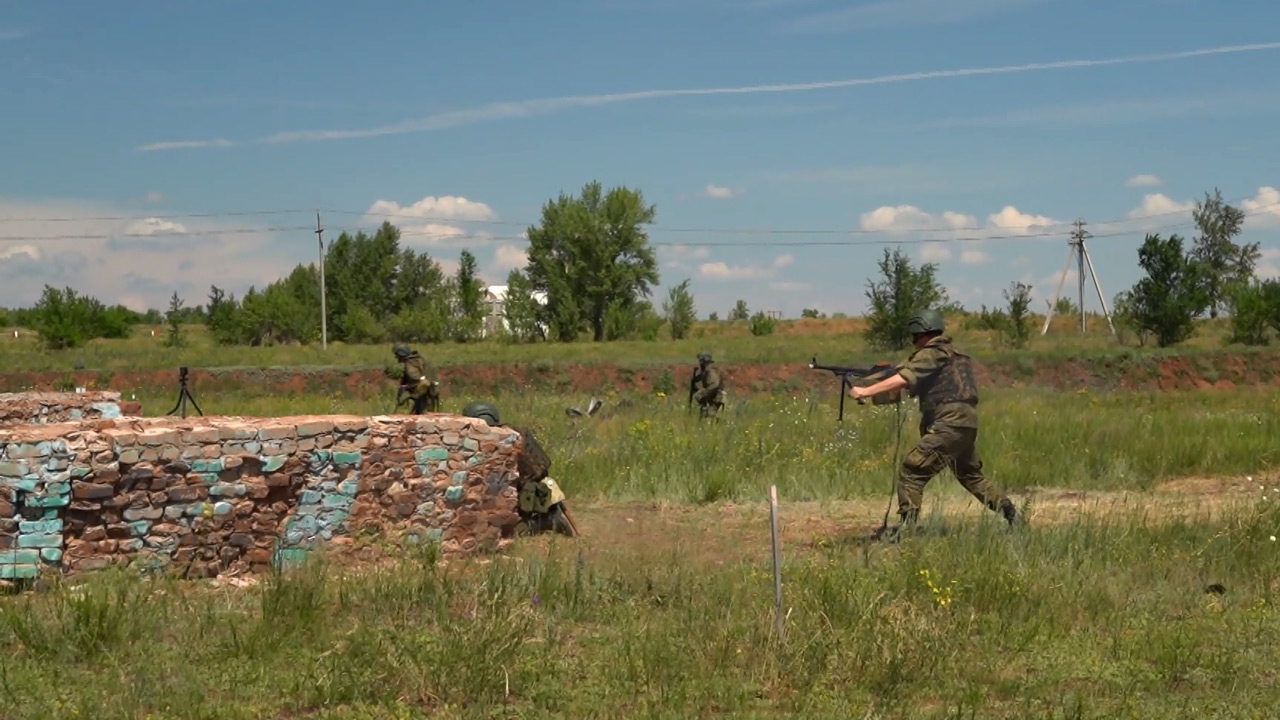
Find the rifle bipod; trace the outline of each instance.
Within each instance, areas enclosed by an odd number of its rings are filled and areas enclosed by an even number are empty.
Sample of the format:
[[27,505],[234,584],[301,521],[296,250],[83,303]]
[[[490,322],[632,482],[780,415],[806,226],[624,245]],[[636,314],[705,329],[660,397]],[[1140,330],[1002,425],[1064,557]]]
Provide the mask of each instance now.
[[179,368],[179,379],[180,389],[177,402],[172,410],[167,413],[167,415],[173,415],[181,410],[181,417],[185,419],[187,415],[186,403],[189,401],[199,415],[203,416],[203,413],[195,399],[190,393],[188,383],[188,368],[184,366]]

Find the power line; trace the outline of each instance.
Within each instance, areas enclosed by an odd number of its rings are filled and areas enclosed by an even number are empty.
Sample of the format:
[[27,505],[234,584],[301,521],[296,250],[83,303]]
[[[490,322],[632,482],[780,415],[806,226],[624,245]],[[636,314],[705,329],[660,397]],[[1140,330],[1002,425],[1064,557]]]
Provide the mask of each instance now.
[[[891,231],[769,230],[747,231],[732,229],[700,228],[685,231],[709,234],[853,234],[882,236],[877,240],[797,240],[756,242],[746,241],[651,241],[648,245],[660,247],[759,247],[856,246],[938,244],[1011,240],[1063,239],[1071,234],[1067,231],[1058,231],[923,238],[902,237]],[[315,233],[315,228],[309,225],[253,228],[228,228],[193,231],[157,231],[141,233],[117,233],[37,236],[33,235],[18,235],[0,236],[0,242],[41,242],[75,240],[102,240],[177,237],[196,239],[211,236],[303,231]],[[402,237],[426,236],[445,241],[463,241],[477,243],[528,241],[524,235],[499,235],[468,233],[419,233],[402,231]],[[1186,220],[1149,228],[1137,228],[1090,235],[1098,238],[1117,237],[1170,229],[1191,225],[1193,221]],[[1133,222],[1187,212],[1178,211],[1130,218],[1123,222]],[[1255,216],[1270,208],[1280,206],[1280,202],[1264,205],[1244,213],[1245,217]],[[342,231],[364,231],[371,228],[348,225]],[[925,231],[940,231],[935,228],[920,230],[899,230],[904,235]],[[656,228],[657,233],[672,232],[670,228]],[[946,232],[958,232],[963,228],[950,228]],[[992,228],[973,228],[972,230],[987,230]]]
[[[668,227],[652,224],[649,232],[757,235],[884,235],[890,231],[859,228],[844,229],[826,228],[728,228],[706,227]],[[0,222],[68,222],[83,221],[205,218],[306,213],[310,215],[316,210],[259,210],[255,211],[192,213],[185,214],[118,216],[28,218],[3,217]],[[415,222],[448,224],[452,225],[470,223],[491,225],[527,227],[534,223],[512,221],[440,217],[415,216],[402,213],[383,213],[321,208],[322,212],[344,215],[357,215],[365,217],[397,218]],[[942,227],[898,228],[895,232],[918,233],[980,232],[995,229],[1013,229],[1006,226],[966,226],[962,227]],[[1118,225],[1184,214],[1186,209],[1093,222],[1094,226]],[[1062,231],[1045,231],[1062,235],[1069,234],[1072,223],[1055,223],[1048,225],[1033,225],[1028,227],[1043,228],[1061,227]],[[132,235],[115,235],[114,237],[140,237],[166,235],[162,231]],[[1232,201],[1231,205],[1238,205],[1251,198],[1251,196]],[[1280,204],[1272,203],[1258,208],[1246,215]],[[199,232],[204,235],[220,234],[224,231],[210,231]],[[180,235],[197,233],[170,233]],[[84,236],[85,240],[97,237]],[[261,232],[272,231],[266,227]]]

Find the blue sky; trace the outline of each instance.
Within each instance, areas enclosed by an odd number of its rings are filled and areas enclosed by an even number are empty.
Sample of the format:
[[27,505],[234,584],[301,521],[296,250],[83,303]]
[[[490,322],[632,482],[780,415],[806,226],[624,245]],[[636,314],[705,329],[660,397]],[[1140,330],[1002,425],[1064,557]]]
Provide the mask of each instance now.
[[[1066,260],[1068,223],[1079,217],[1091,224],[1090,249],[1107,301],[1137,280],[1136,250],[1147,228],[1193,235],[1188,207],[1215,187],[1249,212],[1246,237],[1264,246],[1260,275],[1280,275],[1280,78],[1280,4],[1199,0],[583,0],[445,3],[230,0],[36,3],[0,0],[0,161],[0,306],[29,305],[45,283],[74,285],[109,302],[161,307],[175,290],[190,304],[205,302],[210,283],[240,293],[315,257],[314,211],[321,208],[327,237],[393,219],[413,244],[453,267],[460,249],[469,246],[492,282],[521,260],[522,232],[546,201],[592,180],[638,188],[658,207],[652,234],[662,265],[658,304],[669,285],[690,277],[699,313],[726,312],[739,297],[754,309],[860,312],[884,242],[897,242],[918,261],[935,261],[952,297],[970,306],[1002,304],[1001,291],[1015,280],[1031,283],[1038,298],[1051,296]],[[1074,294],[1074,270],[1063,291]]]

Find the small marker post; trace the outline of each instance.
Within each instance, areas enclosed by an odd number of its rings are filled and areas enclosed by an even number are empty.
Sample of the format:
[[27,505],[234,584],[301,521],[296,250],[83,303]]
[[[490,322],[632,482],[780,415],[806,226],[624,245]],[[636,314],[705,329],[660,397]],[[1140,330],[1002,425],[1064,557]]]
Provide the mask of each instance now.
[[776,486],[771,484],[769,494],[773,568],[773,575],[775,606],[775,628],[781,640],[784,634],[780,567],[781,563],[779,534],[778,527],[778,506]]

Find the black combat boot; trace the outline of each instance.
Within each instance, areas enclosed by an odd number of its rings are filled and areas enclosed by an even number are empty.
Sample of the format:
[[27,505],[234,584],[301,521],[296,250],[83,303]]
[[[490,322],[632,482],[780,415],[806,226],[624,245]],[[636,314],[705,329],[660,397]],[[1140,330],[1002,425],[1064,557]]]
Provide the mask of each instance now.
[[1012,502],[1007,498],[1001,501],[999,509],[1007,523],[1012,527],[1016,524],[1019,518],[1016,508]]
[[896,526],[887,529],[883,536],[884,540],[889,543],[897,543],[900,539],[903,530],[914,527],[917,521],[919,511],[916,507],[904,512],[900,512],[900,523]]

